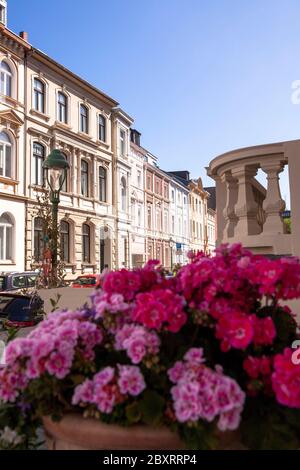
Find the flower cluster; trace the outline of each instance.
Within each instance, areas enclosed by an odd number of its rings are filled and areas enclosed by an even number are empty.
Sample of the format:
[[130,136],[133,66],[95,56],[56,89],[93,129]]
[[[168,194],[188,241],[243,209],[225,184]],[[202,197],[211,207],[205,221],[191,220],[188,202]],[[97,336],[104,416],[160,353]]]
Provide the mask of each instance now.
[[142,393],[146,386],[143,376],[137,366],[117,365],[117,368],[107,367],[98,372],[91,380],[86,380],[75,389],[72,400],[73,405],[78,405],[82,406],[93,405],[102,413],[111,414],[115,406],[125,401],[127,396],[137,396]]
[[29,382],[44,375],[49,375],[61,380],[65,378],[70,372],[76,355],[88,363],[95,358],[94,347],[102,343],[103,335],[100,327],[85,318],[85,313],[77,311],[75,312],[57,312],[49,315],[48,319],[39,324],[37,328],[31,332],[27,338],[19,338],[8,344],[6,351],[6,361],[8,366],[0,371],[0,399],[13,402],[22,390],[26,388]]
[[282,354],[277,354],[274,359],[274,371],[272,375],[272,385],[277,399],[280,404],[293,408],[300,408],[300,368],[299,364],[293,364],[292,357],[293,352],[290,348],[286,348]]
[[209,368],[204,365],[203,350],[200,348],[193,348],[186,353],[183,361],[178,361],[168,372],[169,378],[176,385],[171,388],[171,392],[174,404],[175,415],[180,423],[192,421],[204,420],[211,422],[218,417],[218,428],[222,431],[235,429],[239,426],[240,416],[245,400],[245,395],[235,380],[222,374],[222,368],[217,366],[215,371]]
[[142,326],[138,326],[133,324],[127,324],[118,330],[115,336],[115,350],[125,350],[128,356],[131,360],[133,364],[137,364],[141,362],[145,357],[149,356],[156,355],[159,351],[160,340],[157,334],[148,330]]
[[136,303],[132,313],[132,319],[137,322],[151,329],[160,330],[163,328],[174,333],[178,332],[187,321],[187,316],[184,310],[184,301],[182,297],[175,293],[170,289],[159,289],[145,293],[141,293],[136,296]]

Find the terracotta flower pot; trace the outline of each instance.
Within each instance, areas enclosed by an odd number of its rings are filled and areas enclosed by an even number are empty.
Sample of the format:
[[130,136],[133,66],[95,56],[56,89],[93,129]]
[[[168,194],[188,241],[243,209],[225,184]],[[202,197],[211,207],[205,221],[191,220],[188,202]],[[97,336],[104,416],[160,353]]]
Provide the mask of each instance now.
[[[60,422],[55,422],[49,417],[44,417],[43,421],[46,438],[47,446],[49,450],[155,450],[181,450],[185,448],[184,444],[180,439],[178,435],[165,428],[155,428],[148,426],[139,425],[127,427],[103,423],[98,420],[90,418],[84,418],[78,414],[66,414]],[[240,441],[239,431],[234,432],[218,432],[219,443],[218,450],[245,450],[245,448]]]
[[55,422],[49,417],[44,417],[43,421],[46,437],[47,446],[49,450],[155,450],[167,450],[184,449],[184,445],[177,435],[166,428],[155,428],[139,425],[127,427],[103,423],[95,419],[90,418],[86,419],[77,414],[69,414],[64,416],[60,422]]

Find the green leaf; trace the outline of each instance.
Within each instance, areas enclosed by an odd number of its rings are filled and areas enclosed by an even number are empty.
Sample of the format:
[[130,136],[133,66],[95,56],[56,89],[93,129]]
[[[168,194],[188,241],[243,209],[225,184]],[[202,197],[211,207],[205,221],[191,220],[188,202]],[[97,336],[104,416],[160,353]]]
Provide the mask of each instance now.
[[139,403],[139,408],[142,415],[142,419],[145,424],[153,425],[157,425],[162,419],[165,401],[159,394],[154,391],[147,390],[144,394],[143,399]]
[[141,412],[139,408],[139,404],[136,402],[134,402],[126,407],[126,416],[130,424],[133,424],[139,422],[141,418]]

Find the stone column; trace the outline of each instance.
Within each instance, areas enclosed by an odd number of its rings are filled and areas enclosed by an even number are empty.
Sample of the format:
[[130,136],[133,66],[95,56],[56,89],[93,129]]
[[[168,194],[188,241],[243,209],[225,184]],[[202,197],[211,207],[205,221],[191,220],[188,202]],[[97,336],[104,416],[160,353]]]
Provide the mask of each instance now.
[[223,213],[226,223],[224,230],[223,237],[225,239],[230,238],[234,236],[234,230],[238,220],[235,211],[235,205],[237,201],[238,195],[238,188],[237,179],[233,178],[229,170],[222,175],[221,180],[225,183],[226,187],[226,204]]
[[[226,187],[225,182],[222,181],[220,176],[212,176],[216,183],[216,203],[217,211],[216,215],[217,219],[217,238],[216,242],[217,246],[224,242],[223,237],[225,233],[226,220],[225,220],[223,212],[226,202]],[[193,223],[191,229],[193,241],[196,243],[195,239],[195,235],[193,231]],[[195,218],[195,214],[193,206],[192,208],[192,215],[193,213],[192,220],[196,219]],[[207,223],[206,218],[206,214],[204,214],[204,224],[206,227]],[[203,211],[205,211],[205,206],[203,203]]]
[[258,223],[257,217],[258,211],[258,206],[254,199],[254,196],[252,186],[252,179],[257,173],[257,168],[252,166],[246,166],[241,163],[241,166],[232,169],[232,177],[238,181],[238,196],[235,209],[235,213],[238,219],[235,231],[235,239],[238,240],[244,236],[255,235],[261,233],[261,229]]
[[281,215],[282,212],[285,208],[285,203],[282,198],[281,195],[279,183],[279,173],[283,171],[284,165],[281,161],[273,159],[262,163],[261,167],[263,171],[267,174],[267,192],[266,197],[263,203],[263,208],[265,212],[266,221],[263,226],[263,233],[270,233],[274,234],[279,233],[284,233],[284,224]]

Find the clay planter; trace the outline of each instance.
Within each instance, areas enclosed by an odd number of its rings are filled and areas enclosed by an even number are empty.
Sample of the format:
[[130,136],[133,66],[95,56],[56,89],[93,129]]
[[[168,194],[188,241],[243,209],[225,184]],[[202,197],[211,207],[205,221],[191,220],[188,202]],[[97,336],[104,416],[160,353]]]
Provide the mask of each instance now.
[[[47,446],[49,450],[155,450],[181,450],[185,448],[184,444],[179,438],[177,434],[173,433],[168,428],[153,428],[149,426],[138,425],[127,427],[103,423],[95,419],[90,418],[86,419],[78,414],[66,414],[60,422],[55,422],[49,417],[44,417],[43,420]],[[246,448],[239,442],[239,432],[218,432],[219,443],[218,450],[243,450]]]
[[184,449],[184,446],[177,435],[166,428],[153,428],[141,425],[126,427],[103,423],[95,419],[90,418],[86,419],[80,415],[74,414],[68,414],[59,422],[52,421],[50,417],[44,417],[43,420],[47,446],[49,450],[146,450],[167,450]]

